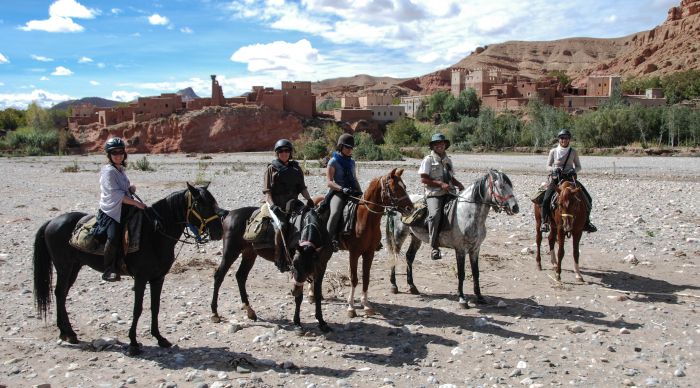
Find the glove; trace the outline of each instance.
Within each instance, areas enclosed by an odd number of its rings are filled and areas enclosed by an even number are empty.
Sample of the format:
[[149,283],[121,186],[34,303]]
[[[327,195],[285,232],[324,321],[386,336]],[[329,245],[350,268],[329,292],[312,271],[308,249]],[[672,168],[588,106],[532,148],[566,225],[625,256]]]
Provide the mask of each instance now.
[[350,188],[345,187],[341,190],[343,194],[348,195],[352,195],[354,192],[354,190]]
[[312,209],[315,208],[315,204],[313,200],[309,199],[310,200],[307,200],[306,206]]
[[269,210],[270,208],[270,211],[276,214],[278,214],[281,210],[279,206],[275,205],[270,205]]
[[357,190],[354,192],[354,196],[358,197],[362,197],[363,196],[363,192],[359,190]]
[[574,175],[575,173],[575,169],[568,169],[564,171],[564,174],[569,175]]
[[560,175],[562,172],[562,168],[557,168],[553,171],[554,175]]

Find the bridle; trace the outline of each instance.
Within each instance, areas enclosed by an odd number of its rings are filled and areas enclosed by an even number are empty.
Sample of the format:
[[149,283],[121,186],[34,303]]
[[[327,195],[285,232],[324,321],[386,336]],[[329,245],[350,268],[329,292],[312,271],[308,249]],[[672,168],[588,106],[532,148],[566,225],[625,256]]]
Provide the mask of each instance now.
[[507,201],[514,197],[513,193],[505,196],[501,195],[496,189],[494,185],[493,174],[500,174],[497,172],[491,173],[490,171],[488,175],[489,188],[489,192],[491,195],[491,199],[495,200],[493,204],[499,211],[507,207],[506,205]]
[[[187,228],[185,233],[188,238],[190,235],[187,231],[191,232],[191,236],[199,243],[206,243],[209,239],[209,234],[207,230],[207,225],[211,222],[220,218],[221,217],[217,214],[212,215],[211,217],[205,218],[196,210],[197,200],[193,200],[193,196],[189,189],[186,193],[187,203],[187,207],[185,220]],[[191,216],[194,216],[199,222],[199,228],[189,221]]]
[[[389,185],[389,179],[386,175],[379,178],[380,190],[380,196],[382,203],[373,202],[360,197],[349,196],[352,198],[357,200],[366,207],[369,212],[376,214],[383,214],[388,211],[396,210],[400,209],[399,202],[406,199],[410,199],[407,193],[400,197],[395,197]],[[370,205],[382,208],[379,210],[375,210],[369,207]],[[384,204],[388,202],[388,206]]]

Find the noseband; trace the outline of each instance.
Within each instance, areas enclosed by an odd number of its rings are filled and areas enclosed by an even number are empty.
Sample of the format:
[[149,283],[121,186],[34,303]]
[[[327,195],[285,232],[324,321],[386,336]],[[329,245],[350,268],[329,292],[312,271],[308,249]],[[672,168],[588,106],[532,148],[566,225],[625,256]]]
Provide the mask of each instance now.
[[385,175],[380,178],[381,191],[380,195],[383,203],[387,203],[387,199],[388,197],[389,206],[384,206],[385,208],[392,209],[399,209],[399,202],[406,199],[410,198],[407,193],[400,197],[394,197],[393,193],[389,186],[389,180]]
[[[217,214],[214,215],[205,219],[196,209],[197,201],[192,199],[192,193],[188,190],[186,194],[187,202],[186,222],[187,228],[191,231],[198,243],[202,243],[207,241],[209,235],[205,231],[207,228],[208,223],[220,218]],[[199,227],[197,227],[192,223],[189,222],[191,216],[194,216],[199,222]]]
[[489,191],[494,202],[494,206],[500,209],[507,207],[506,202],[515,196],[512,193],[505,196],[502,195],[496,190],[494,185],[493,174],[489,173],[488,175]]

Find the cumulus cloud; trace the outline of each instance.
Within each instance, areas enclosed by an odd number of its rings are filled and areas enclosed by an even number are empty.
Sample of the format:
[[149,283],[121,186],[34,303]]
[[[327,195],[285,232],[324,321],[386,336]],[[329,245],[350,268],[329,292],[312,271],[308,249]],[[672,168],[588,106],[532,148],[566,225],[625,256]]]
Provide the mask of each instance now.
[[313,65],[319,62],[321,59],[317,49],[313,48],[310,42],[304,38],[294,43],[282,41],[277,41],[267,44],[256,44],[242,47],[232,54],[230,59],[236,62],[247,63],[248,70],[252,72],[274,72],[287,75],[292,78],[302,75],[313,73]]
[[191,28],[187,27],[182,27],[184,28],[180,28],[180,30],[182,33],[191,34],[193,33],[193,30]]
[[5,64],[10,62],[8,58],[1,53],[0,54],[0,64]]
[[113,8],[109,11],[113,14],[117,15],[121,13],[122,11],[121,9],[117,8]]
[[111,95],[111,99],[119,101],[124,102],[130,102],[141,96],[141,94],[137,92],[132,92],[119,90],[117,91],[113,91]]
[[91,80],[89,82],[91,85],[96,86],[100,85],[101,84],[97,81]]
[[54,61],[52,60],[54,59],[43,56],[32,54],[31,53],[31,58],[32,58],[38,61],[45,62],[49,62]]
[[148,20],[151,25],[168,25],[170,21],[167,17],[163,16],[160,15],[156,13],[148,17]]
[[88,57],[82,56],[83,57],[79,58],[78,63],[90,63],[94,60]]
[[72,18],[85,19],[93,19],[100,12],[95,9],[90,9],[73,0],[57,0],[49,6],[49,18],[44,20],[30,20],[24,26],[19,28],[25,31],[34,31],[32,30],[51,32],[81,32],[85,28],[74,22]]
[[45,81],[49,80],[49,78],[45,76],[42,76],[40,79],[40,81]]
[[73,74],[73,72],[69,69],[65,67],[61,66],[57,66],[59,67],[56,67],[54,72],[51,73],[51,75],[58,76],[69,76]]
[[26,109],[30,103],[34,102],[43,107],[50,107],[60,102],[73,99],[76,98],[69,95],[53,93],[40,89],[35,89],[29,93],[0,93],[0,109],[10,108],[11,107],[19,109]]

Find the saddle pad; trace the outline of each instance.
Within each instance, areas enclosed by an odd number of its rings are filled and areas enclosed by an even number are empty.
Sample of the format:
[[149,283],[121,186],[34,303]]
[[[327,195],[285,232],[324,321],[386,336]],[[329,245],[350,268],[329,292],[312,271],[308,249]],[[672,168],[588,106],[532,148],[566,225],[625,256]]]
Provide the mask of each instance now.
[[423,224],[427,215],[427,207],[426,202],[422,200],[417,200],[419,201],[414,202],[414,211],[410,215],[401,217],[401,221],[405,224],[409,226],[415,226]]
[[269,205],[266,203],[261,206],[261,208],[255,211],[248,220],[245,231],[242,238],[246,241],[258,244],[261,243],[271,243],[274,247],[274,227],[273,227],[269,212]]
[[[95,215],[88,215],[79,220],[74,229],[69,242],[71,246],[83,252],[96,255],[104,255],[104,245],[94,238],[91,233],[97,221]],[[140,248],[140,241],[143,212],[138,211],[128,220],[123,239],[127,254],[137,252]]]

